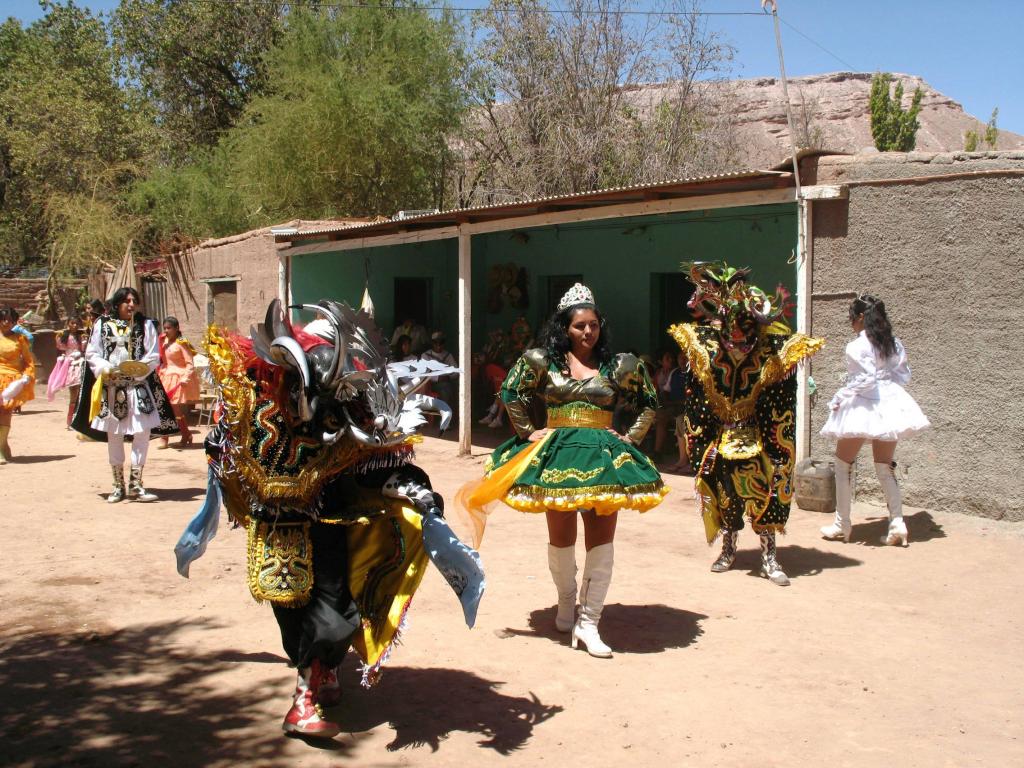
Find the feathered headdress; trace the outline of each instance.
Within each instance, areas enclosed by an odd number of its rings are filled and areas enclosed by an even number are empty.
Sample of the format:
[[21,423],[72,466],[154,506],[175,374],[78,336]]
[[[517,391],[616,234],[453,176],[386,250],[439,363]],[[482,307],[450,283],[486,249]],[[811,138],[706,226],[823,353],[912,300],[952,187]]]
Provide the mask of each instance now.
[[760,324],[767,325],[792,314],[791,294],[783,285],[778,285],[775,295],[769,295],[755,285],[747,283],[750,268],[734,268],[723,262],[692,262],[682,264],[681,268],[688,273],[688,278],[696,288],[688,305],[697,317],[709,320],[721,320],[740,314],[748,314]]

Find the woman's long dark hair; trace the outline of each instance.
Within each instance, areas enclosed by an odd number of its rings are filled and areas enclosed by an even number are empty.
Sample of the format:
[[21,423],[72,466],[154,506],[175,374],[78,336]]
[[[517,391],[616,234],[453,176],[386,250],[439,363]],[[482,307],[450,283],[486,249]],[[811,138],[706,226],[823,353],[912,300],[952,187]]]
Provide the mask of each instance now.
[[880,354],[883,359],[896,354],[897,350],[892,328],[886,313],[884,302],[873,295],[867,294],[861,294],[851,304],[849,311],[851,323],[859,316],[863,316],[865,332],[874,349]]
[[552,362],[564,369],[567,367],[567,354],[572,347],[568,334],[568,329],[576,312],[582,309],[592,309],[597,317],[600,330],[599,337],[594,349],[594,355],[599,365],[608,363],[612,357],[609,334],[605,318],[597,308],[586,305],[577,305],[554,313],[543,327],[538,337],[541,345],[545,347]]
[[[141,304],[141,298],[139,293],[136,289],[127,286],[118,289],[113,295],[108,304],[111,317],[116,320],[120,318],[119,308],[127,299],[130,294],[135,300],[137,306]],[[145,317],[140,311],[136,311],[130,321],[133,325],[136,333],[143,334],[145,329]]]

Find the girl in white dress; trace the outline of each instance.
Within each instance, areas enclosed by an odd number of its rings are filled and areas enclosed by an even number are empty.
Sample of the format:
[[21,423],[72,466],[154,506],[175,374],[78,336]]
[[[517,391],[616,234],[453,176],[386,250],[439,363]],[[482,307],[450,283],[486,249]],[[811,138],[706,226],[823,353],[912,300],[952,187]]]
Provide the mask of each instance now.
[[849,541],[852,526],[850,514],[852,468],[864,441],[871,441],[876,474],[886,499],[889,515],[889,526],[883,544],[908,546],[908,532],[902,516],[901,496],[895,473],[894,457],[897,441],[929,427],[929,422],[913,399],[904,388],[911,376],[904,346],[893,335],[883,301],[864,293],[852,302],[849,312],[852,328],[859,335],[845,347],[848,381],[829,402],[830,415],[820,434],[837,439],[835,458],[836,488],[836,505],[835,522],[820,529],[824,539]]

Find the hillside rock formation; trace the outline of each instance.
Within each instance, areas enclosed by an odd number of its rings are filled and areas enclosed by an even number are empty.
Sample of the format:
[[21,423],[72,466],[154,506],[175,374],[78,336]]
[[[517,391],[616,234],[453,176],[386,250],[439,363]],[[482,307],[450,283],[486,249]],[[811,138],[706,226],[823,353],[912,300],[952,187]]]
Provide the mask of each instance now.
[[[870,129],[869,102],[872,73],[837,72],[789,79],[789,89],[798,136],[805,139],[797,144],[809,144],[817,148],[853,153],[874,150]],[[730,81],[722,85],[721,102],[732,118],[742,167],[767,167],[783,161],[790,152],[790,139],[780,78],[758,78]],[[895,73],[894,80],[903,82],[906,107],[916,87],[923,91],[916,150],[924,153],[963,150],[965,133],[971,129],[983,131],[984,121],[967,114],[959,103],[935,89],[919,77]],[[999,130],[997,150],[1024,150],[1024,135]]]

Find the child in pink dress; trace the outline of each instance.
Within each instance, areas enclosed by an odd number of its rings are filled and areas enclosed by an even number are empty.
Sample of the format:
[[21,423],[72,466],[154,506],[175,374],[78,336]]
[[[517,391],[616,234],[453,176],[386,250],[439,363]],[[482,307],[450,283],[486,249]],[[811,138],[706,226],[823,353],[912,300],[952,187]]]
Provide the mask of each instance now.
[[66,387],[69,391],[69,400],[67,416],[67,428],[69,429],[76,405],[78,400],[84,362],[85,341],[79,319],[71,316],[68,321],[67,328],[56,338],[56,346],[61,353],[47,380],[47,398],[51,401],[55,398],[56,392]]

